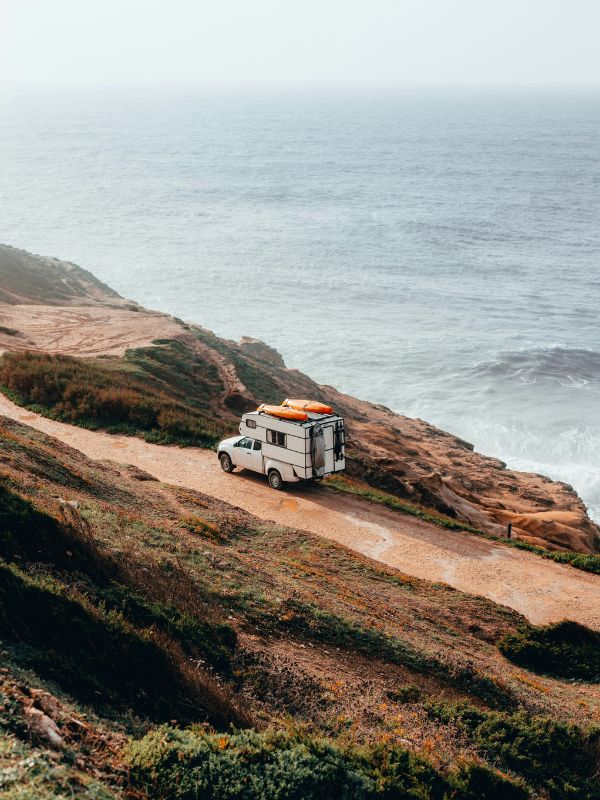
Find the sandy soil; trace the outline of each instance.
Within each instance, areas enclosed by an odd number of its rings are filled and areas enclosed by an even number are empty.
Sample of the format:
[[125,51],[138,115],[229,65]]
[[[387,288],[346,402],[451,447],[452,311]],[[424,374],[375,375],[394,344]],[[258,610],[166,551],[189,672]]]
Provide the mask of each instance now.
[[23,349],[87,357],[105,354],[112,355],[123,355],[127,349],[148,345],[156,338],[174,338],[182,333],[181,326],[166,315],[146,311],[134,312],[128,309],[108,308],[100,306],[74,307],[31,305],[10,305],[0,303],[0,325],[18,332],[16,336],[0,332],[0,353],[7,350]]
[[94,432],[56,422],[25,411],[0,394],[0,413],[47,433],[76,448],[91,458],[133,464],[165,482],[195,489],[244,509],[262,519],[305,530],[329,538],[411,575],[434,581],[443,581],[460,590],[483,596],[519,611],[534,623],[544,623],[569,618],[600,630],[600,577],[547,561],[537,556],[505,547],[467,533],[453,532],[365,501],[307,485],[290,486],[281,494],[270,489],[262,477],[243,471],[228,475],[222,472],[213,452],[189,448],[166,447],[149,444],[140,439]]

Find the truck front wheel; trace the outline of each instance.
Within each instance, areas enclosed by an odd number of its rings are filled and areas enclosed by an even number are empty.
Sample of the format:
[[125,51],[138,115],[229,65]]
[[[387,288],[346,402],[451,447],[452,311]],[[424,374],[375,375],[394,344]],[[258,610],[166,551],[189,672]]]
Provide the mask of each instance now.
[[269,484],[273,489],[277,490],[281,490],[283,487],[283,481],[280,473],[277,470],[273,469],[268,472],[268,480]]
[[219,457],[220,463],[222,468],[224,472],[229,473],[233,472],[234,468],[233,462],[230,457],[227,453],[222,453]]

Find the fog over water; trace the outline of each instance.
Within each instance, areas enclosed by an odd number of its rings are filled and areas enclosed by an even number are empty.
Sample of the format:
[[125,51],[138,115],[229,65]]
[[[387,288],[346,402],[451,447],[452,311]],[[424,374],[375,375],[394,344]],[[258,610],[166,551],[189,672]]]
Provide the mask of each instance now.
[[423,92],[417,93],[262,94],[213,96],[189,93],[12,98],[0,107],[0,241],[81,264],[127,297],[202,324],[227,337],[256,336],[279,348],[287,363],[345,391],[429,421],[472,441],[478,450],[504,459],[510,465],[571,482],[600,520],[600,96],[593,92]]

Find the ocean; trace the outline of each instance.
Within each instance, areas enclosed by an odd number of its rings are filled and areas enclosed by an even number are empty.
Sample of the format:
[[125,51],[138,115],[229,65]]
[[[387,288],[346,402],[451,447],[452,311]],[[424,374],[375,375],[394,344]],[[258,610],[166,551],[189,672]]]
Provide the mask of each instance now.
[[3,97],[0,106],[0,241],[83,265],[128,298],[201,324],[226,337],[255,336],[278,348],[288,364],[344,391],[427,420],[474,443],[477,450],[503,459],[511,467],[545,474],[573,485],[600,521],[600,92],[439,92],[206,94],[184,90],[170,92],[100,93]]

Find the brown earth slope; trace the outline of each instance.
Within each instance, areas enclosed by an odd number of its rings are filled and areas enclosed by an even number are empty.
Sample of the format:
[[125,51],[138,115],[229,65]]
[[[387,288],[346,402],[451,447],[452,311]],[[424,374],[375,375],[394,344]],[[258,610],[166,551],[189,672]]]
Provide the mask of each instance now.
[[[505,660],[495,645],[501,636],[525,622],[521,614],[486,599],[457,591],[447,585],[414,578],[293,525],[304,520],[286,506],[290,498],[277,498],[284,508],[279,524],[271,524],[263,510],[260,518],[215,496],[212,475],[203,462],[208,453],[169,448],[167,464],[161,462],[161,449],[131,438],[127,443],[104,434],[74,430],[75,435],[90,433],[94,441],[103,440],[113,457],[131,457],[121,445],[147,448],[146,470],[110,460],[90,459],[77,449],[26,425],[0,416],[0,493],[16,493],[79,533],[68,550],[60,536],[44,534],[42,522],[29,528],[27,539],[12,538],[12,547],[0,540],[4,557],[19,565],[33,559],[32,577],[48,563],[58,563],[60,580],[73,579],[77,591],[84,591],[81,572],[99,579],[90,569],[90,554],[111,567],[109,577],[114,582],[135,581],[139,590],[165,603],[185,596],[186,580],[194,581],[197,601],[211,600],[205,611],[213,621],[231,624],[250,649],[286,661],[294,671],[329,665],[327,679],[399,681],[381,643],[361,659],[361,648],[317,644],[318,627],[294,618],[303,603],[405,641],[411,647],[442,660],[448,668],[433,671],[408,658],[406,676],[428,691],[444,693],[454,698],[462,694],[495,704],[495,689],[479,694],[478,675],[488,675],[499,690],[499,704],[514,698],[526,708],[551,711],[566,720],[584,714],[595,720],[599,698],[598,687],[533,675]],[[586,581],[599,581],[598,577],[519,553],[559,580],[562,572],[579,584],[583,595]],[[236,505],[248,481],[241,476],[222,476],[231,486]],[[325,519],[335,526],[337,515],[356,513],[355,501],[340,510],[324,509]],[[152,469],[174,477],[181,472],[174,485],[153,480]],[[466,668],[470,677],[462,684],[456,672]],[[302,642],[318,648],[306,654]],[[306,506],[316,502],[309,495]]]
[[542,559],[533,554],[515,550],[463,531],[452,531],[358,498],[305,484],[289,487],[285,494],[274,492],[263,478],[245,470],[229,475],[222,472],[213,451],[194,448],[164,447],[129,436],[117,436],[64,424],[26,411],[0,395],[0,414],[50,435],[97,461],[115,461],[132,465],[146,474],[167,483],[199,491],[275,524],[296,527],[344,545],[377,561],[419,578],[446,583],[459,590],[484,597],[515,610],[537,625],[570,619],[600,631],[600,577]]
[[306,396],[331,402],[347,419],[349,448],[348,473],[395,494],[446,513],[490,533],[500,533],[512,521],[514,536],[541,546],[585,552],[600,552],[600,528],[589,519],[584,505],[572,487],[539,475],[508,470],[501,461],[474,452],[471,445],[420,420],[403,417],[385,408],[344,395],[329,386],[320,386],[299,371],[287,368],[275,349],[247,337],[238,343],[221,339],[200,326],[185,324],[169,316],[129,305],[88,273],[72,265],[0,247],[0,335],[0,350],[33,350],[89,357],[121,354],[128,348],[139,348],[155,340],[178,340],[193,358],[201,358],[218,372],[220,390],[203,400],[224,425],[235,431],[239,414],[259,402],[279,402],[286,396]]

